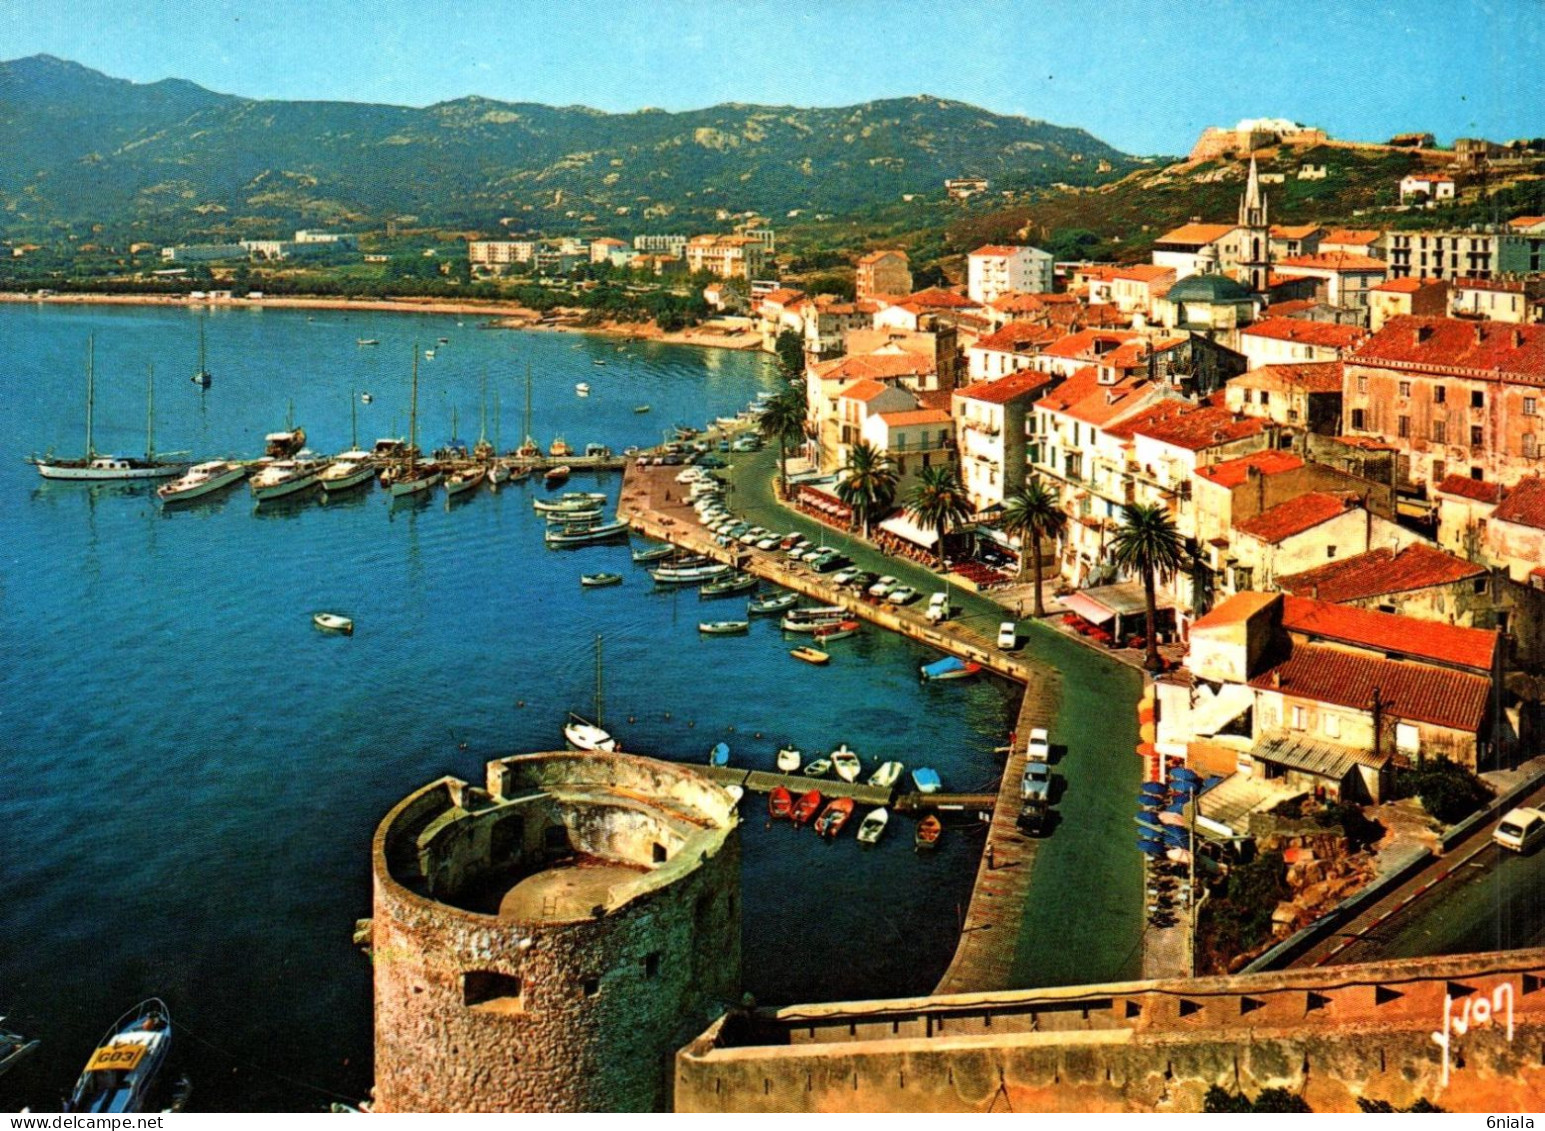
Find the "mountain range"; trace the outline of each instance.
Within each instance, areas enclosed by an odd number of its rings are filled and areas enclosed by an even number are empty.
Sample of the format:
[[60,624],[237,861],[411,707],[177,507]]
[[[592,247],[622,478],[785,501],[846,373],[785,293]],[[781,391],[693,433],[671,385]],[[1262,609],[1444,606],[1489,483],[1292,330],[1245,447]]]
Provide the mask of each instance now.
[[644,110],[623,114],[467,97],[422,108],[342,102],[258,100],[214,92],[180,79],[134,84],[49,55],[0,62],[0,236],[37,235],[88,224],[152,239],[277,234],[293,226],[369,226],[408,216],[427,226],[487,229],[510,217],[520,226],[544,228],[584,219],[627,229],[666,230],[724,209],[781,216],[793,209],[846,213],[912,193],[940,196],[945,177],[980,176],[1003,190],[1064,182],[1091,184],[1124,175],[1139,163],[1086,132],[923,95],[828,109],[730,104],[683,112]]

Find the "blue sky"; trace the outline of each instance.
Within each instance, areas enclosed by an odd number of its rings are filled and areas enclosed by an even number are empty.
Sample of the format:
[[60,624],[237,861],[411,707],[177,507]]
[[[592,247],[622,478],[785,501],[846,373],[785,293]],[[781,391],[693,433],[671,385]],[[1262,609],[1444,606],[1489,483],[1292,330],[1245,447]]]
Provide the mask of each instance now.
[[220,91],[252,97],[337,99],[422,105],[468,95],[626,111],[649,105],[676,111],[730,101],[831,106],[923,92],[1086,129],[1129,153],[1182,152],[1203,127],[1250,117],[1289,117],[1349,139],[1378,140],[1410,128],[1431,130],[1442,140],[1475,135],[1499,139],[1545,135],[1545,97],[1531,72],[1545,55],[1545,0],[1348,0],[1022,0],[1012,3],[929,0],[573,0],[493,3],[470,0],[239,0],[0,0],[0,59],[48,52],[136,82],[179,76]]

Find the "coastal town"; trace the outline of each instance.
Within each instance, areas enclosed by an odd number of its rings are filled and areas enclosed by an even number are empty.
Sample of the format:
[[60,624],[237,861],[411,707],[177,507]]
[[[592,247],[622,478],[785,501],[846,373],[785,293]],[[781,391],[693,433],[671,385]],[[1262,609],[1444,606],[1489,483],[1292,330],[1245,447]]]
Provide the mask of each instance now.
[[[10,628],[74,691],[0,683],[38,814],[8,809],[29,855],[16,891],[69,945],[1,968],[0,1102],[119,1112],[270,1108],[370,1112],[1529,1112],[1545,1100],[1545,1070],[1524,1052],[1545,1035],[1545,414],[1545,141],[1407,133],[1359,142],[1280,116],[1206,127],[1183,156],[1129,158],[1087,136],[1058,140],[1056,172],[1003,173],[1051,143],[1019,139],[846,211],[836,196],[733,195],[718,164],[692,186],[606,195],[641,162],[598,125],[539,173],[509,174],[435,220],[428,190],[353,207],[195,207],[199,220],[50,218],[23,199],[0,229],[0,317],[23,345],[15,456],[0,485],[22,501]],[[114,914],[40,846],[56,827],[97,853],[144,854],[124,899],[150,927],[111,963],[111,987],[48,985],[114,928]],[[318,1031],[292,1049],[263,1048],[271,1018],[225,1036],[212,1021],[272,998],[274,1015]],[[435,110],[493,131],[560,111],[471,99]],[[112,757],[90,790],[60,777],[50,703],[69,719],[75,776],[92,748]],[[718,161],[775,128],[755,106],[745,138],[696,124],[686,136]],[[231,970],[228,1014],[210,1014],[214,967]],[[157,359],[195,354],[198,362],[157,387]],[[257,198],[312,176],[261,171]],[[121,765],[160,762],[159,781],[139,788]],[[97,659],[145,658],[118,686]],[[917,95],[909,110],[960,114],[962,105]],[[157,907],[163,884],[208,900]],[[151,820],[166,831],[135,851],[128,838]],[[21,60],[56,84],[68,63]],[[389,144],[417,142],[405,109]],[[77,805],[110,809],[104,834]]]

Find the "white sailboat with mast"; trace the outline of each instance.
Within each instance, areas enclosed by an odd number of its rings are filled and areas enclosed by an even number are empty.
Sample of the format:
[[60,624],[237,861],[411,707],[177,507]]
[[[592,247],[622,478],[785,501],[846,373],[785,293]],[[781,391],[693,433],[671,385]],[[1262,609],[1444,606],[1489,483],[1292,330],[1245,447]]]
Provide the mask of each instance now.
[[595,676],[594,723],[571,711],[564,729],[564,735],[567,743],[573,749],[583,751],[617,752],[619,748],[615,739],[602,727],[602,637],[597,635],[595,641]]
[[499,391],[496,384],[494,392],[494,436],[489,467],[489,476],[491,487],[496,488],[511,478],[511,467],[499,457],[501,414],[501,404]]
[[77,459],[57,459],[48,454],[29,458],[43,478],[58,480],[87,481],[125,481],[174,478],[183,474],[189,466],[189,461],[157,460],[154,447],[154,382],[153,367],[149,369],[147,391],[147,432],[146,453],[143,459],[99,454],[94,447],[94,337],[88,337],[87,368],[86,447],[84,456]]
[[389,474],[388,485],[391,497],[396,498],[432,490],[443,479],[443,472],[439,465],[431,462],[422,464],[418,461],[419,450],[417,442],[417,401],[419,348],[415,342],[413,346],[413,360],[410,411],[410,435],[406,462],[393,469]]
[[359,449],[357,437],[357,399],[351,389],[350,397],[351,409],[351,449],[337,455],[335,460],[325,468],[318,478],[326,495],[333,495],[368,483],[375,473],[376,465],[372,453]]
[[532,380],[531,366],[528,361],[526,379],[525,420],[525,434],[523,442],[516,452],[517,457],[524,460],[537,460],[542,458],[543,452],[540,446],[533,437],[531,424],[532,412],[531,406]]

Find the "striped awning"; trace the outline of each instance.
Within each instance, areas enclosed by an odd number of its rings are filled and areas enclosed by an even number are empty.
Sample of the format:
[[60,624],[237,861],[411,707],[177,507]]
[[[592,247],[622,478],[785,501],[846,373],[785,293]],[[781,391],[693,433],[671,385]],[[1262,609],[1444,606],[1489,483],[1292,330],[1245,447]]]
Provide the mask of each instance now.
[[1104,624],[1114,619],[1115,613],[1081,592],[1075,592],[1059,598],[1064,607],[1093,624]]

